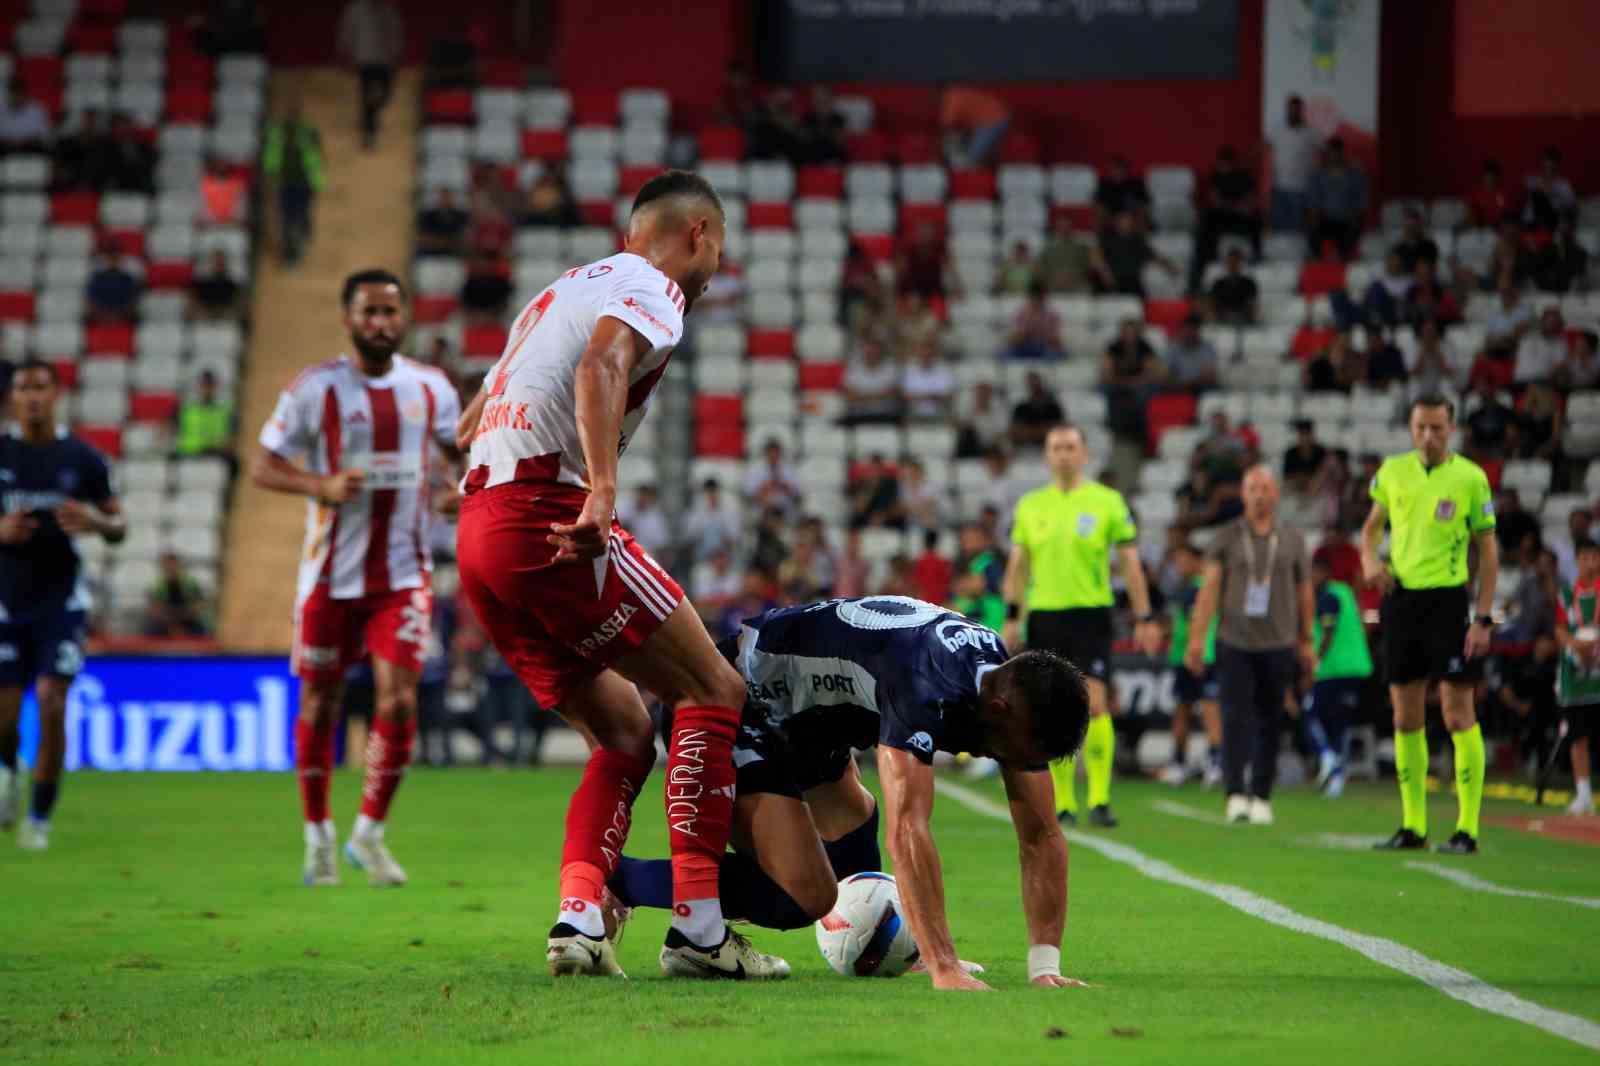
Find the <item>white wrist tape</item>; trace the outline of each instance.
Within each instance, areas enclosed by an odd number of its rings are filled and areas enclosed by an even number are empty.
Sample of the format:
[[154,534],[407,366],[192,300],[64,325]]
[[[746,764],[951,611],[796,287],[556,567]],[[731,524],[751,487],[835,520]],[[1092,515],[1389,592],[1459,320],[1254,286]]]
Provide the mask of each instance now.
[[1030,980],[1043,976],[1060,976],[1060,949],[1054,946],[1044,945],[1031,945],[1028,952],[1028,971]]

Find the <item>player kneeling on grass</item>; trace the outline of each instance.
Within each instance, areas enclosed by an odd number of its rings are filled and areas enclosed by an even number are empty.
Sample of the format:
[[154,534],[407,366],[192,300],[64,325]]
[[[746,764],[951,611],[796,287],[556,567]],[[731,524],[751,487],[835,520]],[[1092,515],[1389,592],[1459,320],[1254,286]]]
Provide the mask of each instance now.
[[[1058,973],[1067,897],[1067,846],[1057,822],[1048,761],[1072,755],[1082,745],[1089,714],[1084,678],[1065,658],[1035,650],[1009,658],[996,632],[938,606],[906,597],[882,596],[782,608],[745,622],[740,634],[718,646],[743,675],[750,693],[734,754],[737,773],[732,850],[721,859],[720,892],[725,915],[773,928],[800,928],[826,915],[835,902],[838,881],[853,873],[880,869],[877,802],[861,783],[851,749],[875,747],[886,810],[886,837],[905,913],[936,988],[973,989],[988,987],[965,971],[956,954],[946,916],[940,861],[931,829],[934,751],[968,752],[998,759],[1019,843],[1023,901],[1030,938],[1029,969],[1034,984],[1059,987],[1075,984]],[[667,861],[623,858],[609,886],[623,905],[671,907],[671,872]]]

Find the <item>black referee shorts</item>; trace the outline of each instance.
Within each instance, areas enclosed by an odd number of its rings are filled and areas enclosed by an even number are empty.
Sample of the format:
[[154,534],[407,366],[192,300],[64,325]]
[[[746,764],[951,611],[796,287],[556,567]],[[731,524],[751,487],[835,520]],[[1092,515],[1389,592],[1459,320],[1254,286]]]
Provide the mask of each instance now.
[[1026,644],[1030,648],[1051,651],[1065,657],[1087,676],[1102,682],[1109,680],[1112,642],[1112,614],[1109,606],[1048,611],[1030,611],[1027,620]]
[[1470,597],[1467,586],[1425,589],[1395,588],[1384,601],[1381,611],[1382,644],[1388,680],[1392,684],[1436,680],[1475,682],[1482,678],[1484,658],[1466,659],[1463,646],[1469,625]]

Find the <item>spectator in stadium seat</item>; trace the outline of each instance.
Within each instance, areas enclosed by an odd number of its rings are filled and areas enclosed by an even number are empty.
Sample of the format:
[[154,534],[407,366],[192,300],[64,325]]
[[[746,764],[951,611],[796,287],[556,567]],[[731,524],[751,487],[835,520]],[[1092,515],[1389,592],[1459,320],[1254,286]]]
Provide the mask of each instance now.
[[1290,95],[1285,102],[1284,121],[1268,135],[1273,151],[1273,167],[1270,210],[1270,220],[1273,230],[1283,232],[1299,232],[1305,224],[1311,176],[1317,167],[1322,144],[1321,135],[1306,122],[1304,102],[1298,95]]
[[810,108],[800,124],[799,133],[802,160],[810,165],[840,165],[846,162],[848,157],[845,138],[845,119],[835,105],[832,91],[825,86],[815,85],[811,92]]
[[876,341],[868,340],[862,344],[861,358],[850,363],[844,374],[845,415],[842,421],[847,425],[897,422],[902,414],[902,399],[900,389],[900,375],[896,366],[885,357],[882,347]]
[[849,598],[859,597],[866,594],[871,573],[871,563],[861,555],[861,538],[859,530],[852,528],[845,533],[844,544],[837,561],[833,593],[834,597]]
[[1423,321],[1431,319],[1443,325],[1451,325],[1461,320],[1460,306],[1453,292],[1439,281],[1436,264],[1420,258],[1415,268],[1413,281],[1407,291],[1403,315],[1405,321],[1419,328]]
[[209,158],[200,182],[200,200],[196,221],[202,225],[223,225],[235,223],[243,217],[242,206],[248,190],[248,183],[244,174],[219,158]]
[[1093,254],[1091,246],[1073,230],[1070,218],[1062,215],[1053,220],[1050,233],[1034,264],[1034,277],[1042,281],[1050,293],[1084,293],[1090,291],[1093,268]]
[[290,97],[281,120],[268,127],[262,153],[262,170],[275,186],[281,225],[280,254],[285,266],[292,267],[298,264],[312,235],[314,195],[323,187],[323,158],[318,130],[304,119],[299,97]]
[[874,453],[854,471],[850,485],[851,528],[888,528],[903,529],[905,524],[900,497],[900,482],[895,468],[884,455]]
[[1441,323],[1429,317],[1417,325],[1416,342],[1408,356],[1407,367],[1408,381],[1412,396],[1436,394],[1456,395],[1466,387],[1470,370],[1470,355],[1460,352],[1450,341]]
[[1026,241],[1014,241],[1010,253],[997,270],[993,290],[996,295],[1019,295],[1027,293],[1031,287],[1037,274],[1036,263]]
[[1303,387],[1310,392],[1333,392],[1348,393],[1361,378],[1359,363],[1361,358],[1354,350],[1349,334],[1342,332],[1336,335],[1331,342],[1306,363],[1302,375]]
[[470,221],[470,214],[457,203],[455,192],[446,186],[439,189],[432,203],[418,213],[416,239],[418,252],[424,254],[459,256],[465,253],[467,232]]
[[[737,545],[743,524],[737,503],[724,495],[718,478],[710,477],[701,482],[701,491],[689,508],[682,521],[682,536],[679,542],[681,555],[694,563],[704,562],[718,552],[729,552]],[[779,448],[779,467],[782,468],[780,443]]]
[[804,534],[798,529],[792,552],[778,568],[777,579],[784,600],[788,602],[810,602],[823,597],[832,584],[830,568],[823,566],[816,540]]
[[1600,358],[1597,354],[1597,342],[1600,338],[1594,330],[1581,330],[1571,336],[1566,360],[1556,368],[1555,383],[1563,389],[1592,389],[1600,385]]
[[804,164],[806,149],[799,112],[796,105],[794,91],[786,86],[777,86],[764,97],[752,127],[747,151],[756,159],[785,159],[797,166]]
[[1513,373],[1513,382],[1520,386],[1534,382],[1551,380],[1558,366],[1566,362],[1568,351],[1563,314],[1557,305],[1551,304],[1540,311],[1538,329],[1523,336],[1517,348]]
[[754,539],[748,562],[749,567],[770,576],[775,574],[782,561],[788,557],[790,550],[787,538],[785,513],[777,507],[768,507],[761,510],[755,522]]
[[1208,422],[1208,432],[1195,449],[1191,462],[1205,469],[1213,483],[1220,485],[1236,485],[1248,467],[1259,460],[1259,439],[1247,422],[1235,425],[1226,411],[1217,410],[1212,412]]
[[1465,420],[1469,456],[1479,463],[1504,457],[1509,433],[1517,418],[1515,410],[1502,399],[1493,382],[1481,377],[1474,385],[1473,393],[1464,406],[1470,411]]
[[902,243],[896,253],[895,262],[896,287],[899,293],[915,293],[925,301],[944,297],[948,290],[959,290],[959,282],[955,279],[947,246],[943,236],[933,223],[925,221],[917,224],[909,239]]
[[1520,551],[1525,540],[1531,537],[1536,544],[1541,540],[1541,529],[1537,517],[1526,510],[1522,505],[1519,490],[1510,486],[1501,486],[1495,501],[1496,523],[1495,533],[1502,551],[1510,558]]
[[760,102],[748,68],[742,62],[729,63],[723,91],[719,100],[715,117],[718,122],[739,127],[746,135],[747,140],[751,139],[753,125],[759,116]]
[[1479,181],[1467,197],[1467,201],[1473,226],[1484,228],[1498,228],[1505,219],[1514,215],[1516,206],[1504,182],[1501,164],[1497,159],[1490,158],[1484,162]]
[[1181,277],[1181,271],[1174,262],[1157,251],[1142,228],[1136,215],[1127,211],[1116,214],[1113,225],[1100,231],[1091,254],[1092,267],[1099,292],[1144,296],[1143,272],[1152,261],[1176,279]]
[[1535,265],[1536,254],[1524,237],[1523,231],[1513,219],[1502,223],[1483,275],[1478,279],[1480,288],[1487,291],[1496,291],[1507,282],[1519,288],[1530,285]]
[[996,546],[988,530],[977,521],[962,524],[959,534],[959,550],[953,571],[951,608],[991,628],[997,628],[1004,623],[1005,606],[1001,591],[1005,567],[1005,556]]
[[1558,573],[1562,581],[1570,585],[1577,580],[1576,546],[1591,541],[1593,513],[1587,508],[1579,507],[1568,513],[1566,536],[1552,538],[1548,546],[1556,556]]
[[1142,437],[1144,432],[1144,409],[1148,400],[1158,389],[1165,379],[1165,368],[1142,333],[1140,320],[1129,316],[1120,323],[1118,335],[1108,346],[1100,361],[1099,380],[1106,394],[1113,429],[1126,436]]
[[719,268],[695,303],[693,325],[688,328],[692,331],[710,323],[737,323],[742,321],[743,308],[748,290],[742,264],[725,255]]
[[75,128],[56,139],[52,153],[52,190],[98,189],[97,173],[99,161],[104,155],[108,142],[103,113],[96,109],[85,109],[79,113]]
[[1178,513],[1174,526],[1186,531],[1210,527],[1239,515],[1243,510],[1237,496],[1237,485],[1220,485],[1215,483],[1204,469],[1197,468],[1191,471],[1189,480],[1174,493],[1178,503]]
[[1065,421],[1066,414],[1058,399],[1038,372],[1029,372],[1024,379],[1026,394],[1012,409],[1008,438],[1017,446],[1041,446],[1051,429]]
[[913,361],[902,372],[901,388],[907,419],[944,423],[948,420],[955,383],[952,373],[942,359],[937,340],[929,339],[920,344]]
[[[1312,555],[1312,562],[1328,568],[1330,580],[1341,581],[1359,590],[1364,583],[1361,568],[1359,548],[1351,541],[1347,527],[1340,522],[1334,522],[1325,527],[1321,542]],[[1366,499],[1369,483],[1362,482],[1359,490]]]
[[893,320],[893,345],[896,358],[903,359],[930,343],[936,346],[940,343],[943,326],[938,317],[922,296],[915,292],[904,292],[898,297]]
[[1550,146],[1541,153],[1538,171],[1526,178],[1521,216],[1522,223],[1527,228],[1547,231],[1555,229],[1559,222],[1574,215],[1577,210],[1577,199],[1572,185],[1560,172],[1563,156],[1558,148]]
[[1239,247],[1230,247],[1224,255],[1224,273],[1210,287],[1208,307],[1212,321],[1222,325],[1247,326],[1256,323],[1259,313],[1259,288],[1254,279],[1244,272],[1244,253]]
[[713,638],[738,634],[744,620],[758,616],[779,605],[772,594],[773,572],[751,565],[741,576],[739,594],[727,607],[711,631]]
[[1260,256],[1262,220],[1259,208],[1255,177],[1240,162],[1233,147],[1225,146],[1220,149],[1204,189],[1205,206],[1190,266],[1189,293],[1200,293],[1204,270],[1216,257],[1221,238],[1231,234],[1249,240],[1255,256]]
[[1123,156],[1113,156],[1107,169],[1098,179],[1094,195],[1097,227],[1103,229],[1112,225],[1119,216],[1126,214],[1133,216],[1137,227],[1141,229],[1147,224],[1151,198],[1144,179],[1134,174],[1128,161]]
[[360,122],[364,145],[369,151],[375,147],[381,114],[392,94],[395,67],[401,59],[405,44],[404,26],[399,11],[385,0],[350,0],[341,15],[337,35],[339,53],[355,68],[359,84]]
[[106,154],[100,165],[98,185],[102,192],[108,189],[149,194],[153,192],[156,155],[152,146],[144,141],[130,117],[123,114],[113,114],[110,121]]
[[500,321],[504,316],[511,293],[511,285],[504,265],[494,254],[480,249],[469,262],[459,297],[462,309],[469,320],[492,323]]
[[1191,313],[1182,320],[1165,352],[1166,380],[1168,385],[1184,391],[1199,393],[1215,387],[1218,381],[1219,359],[1215,347],[1200,334],[1201,316]]
[[1519,414],[1520,457],[1559,461],[1564,427],[1564,414],[1562,398],[1548,380],[1540,380],[1527,384],[1518,402]]
[[1509,362],[1513,360],[1522,339],[1536,325],[1533,305],[1524,300],[1521,289],[1507,278],[1499,284],[1499,300],[1485,320],[1485,352],[1492,358]]
[[623,522],[638,542],[667,566],[671,565],[673,542],[668,521],[659,499],[659,491],[654,483],[639,484],[631,504],[625,502],[617,508],[619,521]]
[[226,252],[220,249],[213,249],[201,270],[197,272],[191,281],[189,292],[188,313],[191,319],[199,321],[213,321],[239,318],[241,286],[232,276]]
[[207,600],[199,584],[186,570],[180,558],[175,552],[168,550],[160,556],[160,575],[148,592],[144,630],[145,635],[152,638],[175,639],[193,638],[206,635],[209,629],[207,618]]
[[1404,355],[1394,343],[1386,329],[1369,327],[1365,330],[1366,346],[1363,355],[1365,381],[1368,386],[1384,392],[1393,384],[1405,384],[1407,373]]
[[1307,224],[1310,234],[1311,257],[1320,257],[1325,244],[1333,244],[1342,258],[1348,259],[1356,247],[1369,201],[1367,176],[1346,154],[1342,139],[1334,136],[1325,145],[1321,164],[1311,176],[1307,191]]
[[859,244],[852,242],[847,249],[840,280],[840,323],[848,329],[854,329],[863,316],[882,307],[885,297],[883,281],[875,264]]
[[[788,516],[796,510],[801,498],[801,487],[798,474],[785,460],[783,443],[776,438],[769,438],[763,445],[762,461],[749,465],[745,476],[744,495],[749,503],[764,510],[777,510],[781,516]],[[709,506],[715,503],[719,493],[707,490],[703,501]]]
[[904,522],[910,529],[936,532],[941,528],[945,502],[941,486],[935,485],[927,478],[926,469],[921,460],[911,456],[899,464],[897,471],[899,479],[899,510]]
[[1299,419],[1294,424],[1296,435],[1295,442],[1285,450],[1282,460],[1282,470],[1285,486],[1296,493],[1306,491],[1315,475],[1320,471],[1328,457],[1328,449],[1315,439],[1314,424],[1310,419]]
[[219,456],[231,461],[233,457],[234,411],[232,403],[222,394],[217,376],[213,370],[203,369],[197,377],[193,391],[180,403],[177,418],[177,429],[174,447],[178,455],[187,458],[203,456]]
[[1065,358],[1065,347],[1061,336],[1059,316],[1047,305],[1044,284],[1036,280],[1030,287],[1027,297],[1015,315],[1002,355],[1013,360],[1054,361]]
[[1416,280],[1415,269],[1407,270],[1397,250],[1391,249],[1385,256],[1382,273],[1370,281],[1357,304],[1345,289],[1335,289],[1328,294],[1335,325],[1342,331],[1362,326],[1394,326],[1398,324],[1408,295]]
[[1557,609],[1561,601],[1557,584],[1558,564],[1555,554],[1542,546],[1536,536],[1528,535],[1521,540],[1514,569],[1521,575],[1510,595],[1506,620],[1497,633],[1507,642],[1526,643],[1554,632]]
[[1557,294],[1574,291],[1588,277],[1589,253],[1576,241],[1575,222],[1571,216],[1565,216],[1559,222],[1550,241],[1535,254],[1533,266],[1533,280],[1536,288],[1542,292]]
[[20,76],[13,74],[9,82],[6,98],[0,106],[0,154],[15,152],[36,152],[48,150],[52,136],[52,125],[46,109],[30,93],[26,84]]
[[1009,535],[1011,517],[1017,502],[1026,491],[1037,486],[1023,484],[1012,474],[1010,454],[1002,447],[997,446],[982,457],[988,477],[981,491],[980,517],[996,538],[1001,539]]
[[945,144],[946,155],[952,166],[970,168],[984,166],[990,163],[1011,125],[1011,114],[1003,100],[995,93],[969,85],[950,85],[939,93],[939,124]]
[[1010,415],[997,394],[993,382],[984,380],[958,392],[955,397],[955,418],[957,433],[955,458],[978,458],[1007,437]]
[[949,601],[954,570],[954,563],[939,551],[939,531],[927,528],[922,535],[922,550],[911,563],[909,578],[914,590],[913,596],[926,602],[943,605]]
[[1415,207],[1409,207],[1404,211],[1401,238],[1391,249],[1399,258],[1406,273],[1414,273],[1418,263],[1424,260],[1437,266],[1439,259],[1439,247],[1425,229],[1422,212]]
[[734,566],[731,549],[725,546],[715,549],[691,570],[692,599],[703,620],[717,619],[738,598],[742,585],[741,575]]
[[140,280],[122,260],[118,243],[111,236],[102,236],[86,286],[86,295],[92,316],[103,321],[130,321],[136,309],[142,287]]
[[579,225],[582,220],[580,209],[568,186],[563,166],[553,163],[542,171],[528,189],[519,219],[520,225],[534,227],[550,227],[569,228]]

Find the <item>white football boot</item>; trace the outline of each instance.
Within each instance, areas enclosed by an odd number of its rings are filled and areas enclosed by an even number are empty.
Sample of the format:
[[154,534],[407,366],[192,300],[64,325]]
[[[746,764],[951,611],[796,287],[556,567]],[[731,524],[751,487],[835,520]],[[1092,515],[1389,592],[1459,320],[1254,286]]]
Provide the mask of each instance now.
[[1274,822],[1273,808],[1268,800],[1257,797],[1249,800],[1248,819],[1250,824],[1258,826],[1271,826]]
[[404,870],[395,859],[385,844],[382,827],[375,830],[363,835],[352,834],[345,844],[344,851],[345,858],[354,866],[366,872],[370,884],[377,887],[404,886],[408,879]]
[[25,819],[18,835],[18,845],[20,849],[35,851],[47,850],[49,846],[49,823],[36,821],[31,818]]
[[1242,794],[1234,794],[1227,797],[1225,817],[1228,823],[1243,823],[1249,820],[1250,806],[1250,798]]
[[790,976],[790,967],[783,958],[758,952],[749,940],[729,927],[722,942],[714,948],[706,949],[694,944],[675,928],[669,928],[659,959],[662,971],[668,977],[705,979],[758,980],[780,980]]
[[319,829],[314,831],[308,830],[303,865],[303,882],[308,887],[319,887],[336,886],[341,884],[337,861],[336,837]]
[[614,941],[605,937],[595,938],[581,932],[563,921],[552,928],[548,939],[546,957],[551,974],[555,977],[579,976],[626,977],[617,960]]

